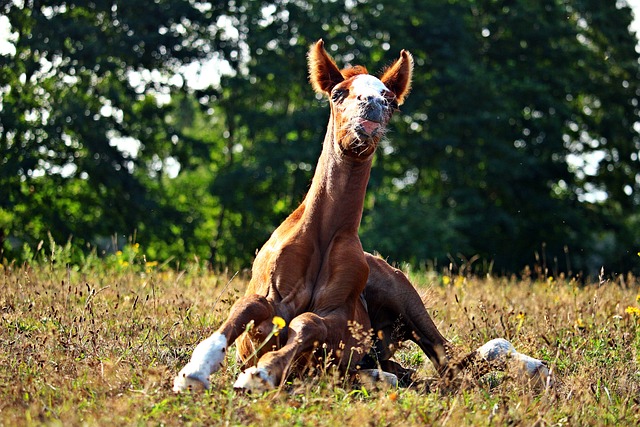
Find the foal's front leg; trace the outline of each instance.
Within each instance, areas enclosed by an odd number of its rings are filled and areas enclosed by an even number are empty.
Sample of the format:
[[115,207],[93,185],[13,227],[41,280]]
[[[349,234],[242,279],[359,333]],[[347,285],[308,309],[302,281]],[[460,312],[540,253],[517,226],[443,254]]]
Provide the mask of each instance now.
[[[279,386],[281,382],[288,374],[291,367],[299,357],[314,350],[319,345],[327,343],[327,351],[338,357],[335,363],[343,366],[349,362],[355,366],[368,349],[355,350],[354,339],[348,331],[348,315],[346,308],[350,303],[345,303],[345,307],[341,307],[323,315],[310,312],[302,313],[291,321],[288,328],[288,336],[286,344],[278,350],[269,352],[263,355],[258,362],[257,366],[251,367],[241,373],[234,385],[235,388],[259,392]],[[356,319],[366,319],[366,313],[363,306],[357,308]],[[341,352],[339,347],[341,343],[347,345]]]
[[274,309],[264,296],[256,295],[248,295],[239,299],[233,306],[227,319],[219,329],[209,337],[198,344],[194,350],[190,361],[179,373],[174,380],[174,391],[179,392],[189,389],[208,389],[210,385],[208,377],[219,369],[225,357],[227,348],[245,331],[247,324],[252,321],[257,325],[274,316]]
[[344,328],[346,321],[336,322],[337,316],[333,315],[322,317],[314,313],[306,312],[294,318],[288,326],[288,335],[286,344],[280,349],[266,353],[261,357],[256,366],[252,366],[241,373],[234,384],[234,388],[241,389],[248,391],[259,392],[273,388],[279,385],[282,379],[285,378],[292,364],[301,354],[313,350],[314,346],[327,340],[328,332],[327,322],[335,327]]

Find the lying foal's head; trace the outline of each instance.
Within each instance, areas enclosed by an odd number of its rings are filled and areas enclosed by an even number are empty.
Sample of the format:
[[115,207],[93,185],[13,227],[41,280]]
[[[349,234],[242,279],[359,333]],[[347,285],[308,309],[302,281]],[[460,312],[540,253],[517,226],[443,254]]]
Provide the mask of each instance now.
[[389,120],[394,112],[403,102],[410,89],[413,65],[413,58],[409,52],[402,50],[399,59],[385,70],[379,78],[369,75],[365,67],[357,66],[340,70],[325,50],[323,41],[319,40],[309,51],[309,69],[312,86],[319,93],[323,93],[329,97],[334,126],[334,142],[345,155],[358,158],[367,158],[373,154],[386,129]]

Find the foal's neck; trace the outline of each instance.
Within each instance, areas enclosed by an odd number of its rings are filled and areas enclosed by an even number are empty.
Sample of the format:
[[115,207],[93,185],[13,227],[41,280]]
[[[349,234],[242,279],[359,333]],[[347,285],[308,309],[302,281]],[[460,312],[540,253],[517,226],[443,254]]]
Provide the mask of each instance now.
[[322,236],[331,238],[339,230],[350,231],[356,234],[361,220],[367,184],[369,179],[373,155],[366,159],[356,159],[346,156],[335,149],[334,122],[331,117],[323,147],[309,191],[304,201],[305,209],[303,220],[317,225]]

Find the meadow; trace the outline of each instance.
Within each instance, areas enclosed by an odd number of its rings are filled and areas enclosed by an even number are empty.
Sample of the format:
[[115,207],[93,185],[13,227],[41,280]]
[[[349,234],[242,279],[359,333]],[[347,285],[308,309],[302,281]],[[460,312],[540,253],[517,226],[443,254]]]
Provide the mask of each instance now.
[[[503,337],[512,341],[518,351],[546,361],[553,371],[555,386],[540,393],[506,375],[498,381],[466,381],[456,390],[377,387],[350,384],[330,369],[302,378],[292,377],[285,387],[256,396],[235,392],[231,386],[240,369],[231,353],[224,368],[212,376],[212,389],[203,393],[176,395],[171,391],[173,375],[187,362],[195,344],[215,330],[248,282],[248,272],[211,272],[196,262],[177,267],[145,261],[135,243],[106,259],[90,256],[71,268],[64,255],[68,248],[54,246],[33,255],[33,263],[0,265],[0,385],[0,425],[232,425],[281,426],[302,425],[326,426],[399,425],[638,425],[640,421],[640,282],[633,275],[606,275],[586,283],[575,278],[553,277],[542,271],[509,278],[461,274],[462,270],[408,272],[442,333],[463,352],[473,350],[491,338]],[[415,368],[417,377],[427,379],[436,376],[432,366],[414,344],[408,344],[396,355],[401,364]]]

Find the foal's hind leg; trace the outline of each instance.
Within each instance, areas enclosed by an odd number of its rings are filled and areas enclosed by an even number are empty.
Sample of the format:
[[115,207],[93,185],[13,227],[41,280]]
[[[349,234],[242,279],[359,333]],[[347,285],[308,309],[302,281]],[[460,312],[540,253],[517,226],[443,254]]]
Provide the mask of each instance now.
[[398,343],[407,340],[415,341],[429,358],[440,375],[450,375],[448,352],[450,345],[438,330],[428,313],[419,295],[413,286],[402,272],[390,266],[385,260],[366,253],[366,259],[370,268],[370,273],[364,293],[373,330],[376,335],[375,358],[377,363],[384,369],[387,361],[392,357]]
[[252,321],[257,325],[274,316],[274,309],[264,296],[256,295],[248,295],[239,299],[233,306],[227,319],[215,333],[197,345],[193,352],[190,362],[182,369],[174,380],[173,391],[178,392],[192,388],[197,389],[203,388],[208,389],[210,385],[208,379],[211,373],[216,372],[220,367],[226,355],[226,350],[245,330],[247,325]]

